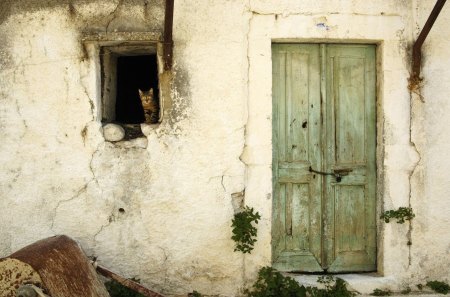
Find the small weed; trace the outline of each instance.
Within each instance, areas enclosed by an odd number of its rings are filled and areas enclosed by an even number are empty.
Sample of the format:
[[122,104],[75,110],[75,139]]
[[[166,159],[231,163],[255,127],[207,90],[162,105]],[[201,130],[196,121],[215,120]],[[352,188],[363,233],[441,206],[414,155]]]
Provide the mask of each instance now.
[[[110,297],[145,297],[145,296],[128,288],[117,282],[113,280],[112,280],[105,283],[105,286],[107,290],[110,295]],[[131,280],[132,280],[139,283],[139,279],[132,278]]]
[[423,284],[418,284],[416,285],[419,290],[422,291],[423,289]]
[[188,297],[202,297],[203,295],[198,292],[194,290],[193,292],[188,294]]
[[425,284],[429,287],[434,291],[441,294],[446,294],[450,291],[450,287],[447,283],[439,281],[429,281]]
[[[356,295],[355,293],[350,291],[347,289],[345,281],[339,278],[334,279],[334,277],[330,276],[326,276],[324,281],[322,282],[325,286],[325,289],[321,289],[314,287],[307,287],[306,289],[309,294],[308,296],[315,297],[352,297]],[[317,281],[320,282],[320,280]]]
[[405,289],[401,291],[401,294],[406,295],[410,293],[411,293],[411,288],[410,287],[406,287]]
[[384,219],[385,223],[389,223],[391,219],[396,219],[398,224],[402,224],[407,220],[412,220],[415,216],[411,207],[401,207],[397,210],[389,210],[384,212],[380,217],[380,219]]
[[244,295],[248,297],[273,297],[277,296],[284,297],[306,297],[306,288],[303,286],[301,286],[294,280],[292,278],[283,276],[282,274],[270,267],[262,267],[258,273],[258,277],[256,281],[252,286],[251,290],[245,290]]
[[249,253],[253,250],[253,246],[256,241],[257,231],[256,227],[252,225],[253,221],[256,225],[262,216],[257,212],[255,213],[253,209],[246,206],[243,211],[235,214],[232,223],[232,238],[236,243],[234,251],[240,251],[244,253]]
[[389,290],[374,289],[374,291],[369,295],[376,296],[389,296],[391,295],[391,291]]
[[326,288],[330,287],[331,284],[335,282],[335,280],[333,276],[331,275],[322,275],[324,276],[319,276],[317,280],[318,283],[324,284]]

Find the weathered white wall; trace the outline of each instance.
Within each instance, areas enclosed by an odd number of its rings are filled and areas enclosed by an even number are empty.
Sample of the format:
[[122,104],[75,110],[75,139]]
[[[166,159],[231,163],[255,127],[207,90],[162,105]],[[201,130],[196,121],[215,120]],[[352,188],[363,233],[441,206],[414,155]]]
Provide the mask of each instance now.
[[[407,88],[409,73],[409,48],[435,1],[330,1],[273,1],[175,0],[174,33],[175,49],[172,91],[173,105],[160,127],[148,129],[147,138],[128,148],[104,141],[98,116],[100,98],[99,69],[95,51],[91,48],[85,53],[82,46],[82,32],[161,32],[164,0],[109,1],[45,1],[41,5],[24,1],[0,3],[0,38],[5,41],[0,48],[0,125],[2,133],[0,183],[0,256],[4,256],[29,243],[47,236],[64,233],[78,240],[89,255],[97,255],[100,263],[129,277],[136,276],[144,283],[167,294],[180,294],[195,290],[209,294],[235,295],[262,265],[270,265],[271,191],[271,42],[355,42],[378,44],[378,211],[411,204],[417,215],[411,226],[379,223],[379,278],[369,277],[360,284],[356,281],[351,284],[362,291],[382,286],[399,289],[407,282],[414,283],[429,278],[449,281],[450,251],[448,193],[447,154],[450,144],[450,128],[446,125],[450,74],[449,38],[450,14],[448,7],[444,9],[424,48],[424,104],[413,98],[414,113],[410,112],[410,94]],[[245,202],[262,214],[257,245],[252,254],[244,256],[234,252],[230,224],[234,212],[231,195],[245,189]],[[407,245],[409,230],[413,246]],[[414,136],[410,140],[411,118]]]
[[2,40],[7,40],[2,48],[1,89],[1,123],[3,139],[1,143],[1,207],[3,211],[0,220],[0,250],[2,256],[38,239],[63,233],[73,237],[80,242],[89,255],[96,255],[102,264],[127,276],[136,276],[157,290],[169,294],[189,292],[193,290],[233,295],[242,284],[242,255],[233,252],[234,243],[230,240],[233,211],[230,194],[244,190],[244,165],[239,159],[243,147],[246,97],[245,36],[235,32],[242,32],[245,22],[240,20],[244,6],[225,2],[196,5],[177,1],[174,30],[176,39],[173,90],[173,108],[159,127],[146,132],[148,139],[128,149],[104,141],[98,112],[100,99],[99,65],[92,47],[87,47],[87,57],[82,46],[82,32],[160,31],[163,17],[163,1],[74,1],[72,6],[67,3],[44,4],[30,7],[23,1],[12,4],[11,15],[1,23]]
[[[412,203],[417,215],[413,225],[412,239],[413,243],[411,252],[412,265],[409,271],[412,277],[434,279],[444,278],[448,283],[450,279],[450,273],[448,268],[450,261],[450,177],[448,173],[450,162],[448,155],[450,148],[450,128],[449,124],[450,104],[448,97],[450,90],[450,54],[449,50],[450,42],[450,8],[447,2],[439,16],[422,48],[423,54],[423,60],[422,75],[424,79],[422,83],[422,98],[415,94],[412,95],[413,111],[412,140],[416,145],[421,158],[412,178],[413,187],[412,196]],[[417,1],[418,3],[415,13],[415,23],[418,28],[422,27],[434,5],[435,1]]]

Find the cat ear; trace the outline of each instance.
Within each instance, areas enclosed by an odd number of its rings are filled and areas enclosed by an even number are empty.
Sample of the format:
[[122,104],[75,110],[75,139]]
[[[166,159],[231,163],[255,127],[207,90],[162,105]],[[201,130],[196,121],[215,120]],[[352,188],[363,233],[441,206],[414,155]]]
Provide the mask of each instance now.
[[153,94],[153,89],[152,87],[149,91],[150,94]]
[[143,96],[143,91],[142,91],[139,89],[138,89],[140,97],[141,96]]

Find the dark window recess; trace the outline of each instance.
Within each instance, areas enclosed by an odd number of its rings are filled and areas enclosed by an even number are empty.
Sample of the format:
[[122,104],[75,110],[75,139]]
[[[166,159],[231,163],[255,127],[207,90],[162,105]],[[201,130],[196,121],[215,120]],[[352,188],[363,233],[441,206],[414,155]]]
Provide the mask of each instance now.
[[140,55],[138,56],[119,56],[117,59],[117,92],[115,108],[115,121],[124,124],[137,124],[145,122],[145,117],[139,94],[139,90],[146,91],[153,87],[155,101],[159,103],[158,75],[156,55]]

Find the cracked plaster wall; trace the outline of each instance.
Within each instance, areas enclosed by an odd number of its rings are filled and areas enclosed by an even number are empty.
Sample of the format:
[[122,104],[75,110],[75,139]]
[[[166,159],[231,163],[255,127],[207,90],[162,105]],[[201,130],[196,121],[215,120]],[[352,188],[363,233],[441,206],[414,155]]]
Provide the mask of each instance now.
[[[1,145],[1,194],[0,207],[4,210],[0,218],[0,255],[4,256],[36,240],[56,234],[67,234],[80,242],[88,255],[97,256],[99,263],[128,277],[138,277],[146,284],[167,295],[190,292],[194,289],[205,292],[233,295],[242,284],[242,255],[233,252],[230,223],[234,212],[230,194],[244,190],[244,165],[239,159],[243,147],[245,88],[241,78],[246,74],[244,36],[234,33],[242,31],[242,24],[227,16],[242,15],[243,6],[224,2],[195,8],[187,2],[177,2],[174,31],[176,42],[172,89],[172,108],[159,126],[147,129],[145,140],[139,140],[139,144],[115,144],[103,141],[99,116],[100,105],[99,66],[93,46],[83,48],[81,39],[84,33],[129,32],[161,32],[165,1],[41,1],[1,2],[2,19],[0,34],[4,42],[0,49],[2,60],[0,75],[1,91],[0,119],[3,138]],[[226,75],[213,66],[219,57],[210,52],[220,53],[222,67],[226,66]],[[215,15],[219,18],[211,23],[210,15]],[[216,43],[215,35],[223,36]]]
[[[411,201],[416,212],[416,216],[413,226],[412,266],[410,270],[412,277],[421,278],[450,280],[450,273],[448,269],[450,261],[450,204],[450,177],[447,172],[450,165],[450,161],[447,155],[450,149],[450,129],[448,123],[450,106],[447,94],[450,92],[450,57],[449,53],[450,39],[450,8],[447,3],[442,10],[427,38],[422,48],[423,55],[422,70],[423,81],[420,94],[412,93],[412,140],[415,144],[421,157],[420,161],[411,178],[413,188]],[[434,1],[418,1],[415,12],[415,33],[419,32],[417,28],[422,26],[428,17],[428,12],[434,7]]]
[[[449,216],[446,164],[442,159],[447,154],[450,135],[445,119],[447,86],[438,83],[450,76],[447,69],[450,62],[446,53],[449,21],[447,7],[433,31],[443,33],[432,35],[425,47],[424,75],[426,79],[423,94],[427,103],[414,102],[411,115],[407,79],[409,75],[409,46],[427,17],[433,1],[371,1],[225,1],[175,1],[174,30],[174,66],[171,93],[173,105],[162,124],[149,130],[141,145],[121,146],[103,141],[99,117],[99,73],[94,50],[87,47],[87,58],[81,42],[82,32],[162,32],[163,1],[126,0],[114,1],[79,0],[72,1],[11,1],[0,3],[0,37],[4,42],[0,49],[0,126],[2,131],[0,185],[2,215],[0,219],[0,256],[6,255],[29,243],[47,236],[64,233],[78,240],[89,255],[96,255],[101,264],[129,277],[137,276],[145,284],[167,294],[179,294],[194,290],[209,294],[236,295],[245,282],[253,279],[258,268],[270,264],[271,190],[271,41],[319,42],[318,41],[378,43],[378,211],[411,204],[418,216],[411,226],[412,248],[406,246],[408,225],[379,225],[379,270],[384,286],[400,288],[406,280],[420,280],[450,265],[448,232]],[[253,254],[244,256],[233,252],[230,223],[233,213],[233,196],[245,189],[245,203],[257,209],[263,216],[259,226],[259,237]],[[364,284],[357,289],[364,291]]]

